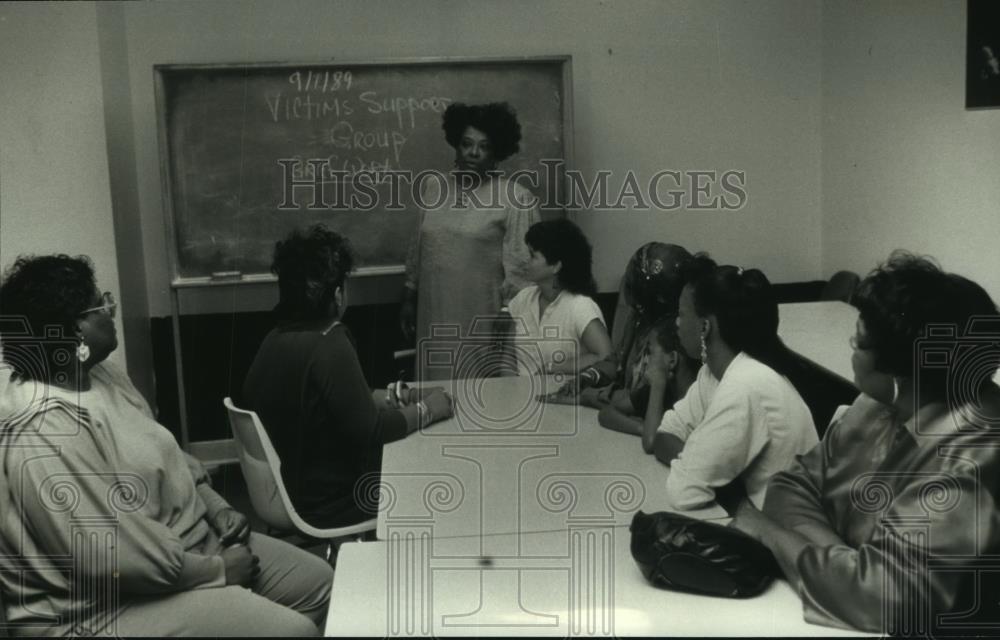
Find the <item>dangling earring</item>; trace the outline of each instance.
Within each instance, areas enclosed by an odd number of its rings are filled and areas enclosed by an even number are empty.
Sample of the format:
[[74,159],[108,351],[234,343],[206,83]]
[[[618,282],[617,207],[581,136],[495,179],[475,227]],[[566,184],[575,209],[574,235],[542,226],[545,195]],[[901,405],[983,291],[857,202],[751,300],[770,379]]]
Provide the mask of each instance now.
[[700,358],[703,363],[707,363],[708,357],[707,345],[706,343],[705,334],[701,334],[700,339]]
[[898,379],[894,376],[892,377],[893,385],[893,391],[892,404],[895,405],[898,399],[899,395],[899,386]]
[[80,342],[76,350],[77,359],[81,362],[86,362],[90,358],[91,352],[89,347],[81,336]]

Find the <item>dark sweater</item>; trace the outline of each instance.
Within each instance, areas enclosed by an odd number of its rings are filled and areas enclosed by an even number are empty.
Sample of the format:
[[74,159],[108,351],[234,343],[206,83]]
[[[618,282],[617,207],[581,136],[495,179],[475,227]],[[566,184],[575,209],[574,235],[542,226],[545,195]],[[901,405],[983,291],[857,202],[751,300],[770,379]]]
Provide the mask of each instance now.
[[407,430],[405,417],[398,411],[376,407],[364,377],[349,333],[344,325],[326,320],[279,325],[266,336],[248,373],[243,389],[242,405],[258,413],[282,462],[282,476],[293,504],[300,516],[315,527],[331,527],[354,523],[373,516],[375,505],[355,497],[355,484],[363,474],[380,471],[382,445],[405,437]]

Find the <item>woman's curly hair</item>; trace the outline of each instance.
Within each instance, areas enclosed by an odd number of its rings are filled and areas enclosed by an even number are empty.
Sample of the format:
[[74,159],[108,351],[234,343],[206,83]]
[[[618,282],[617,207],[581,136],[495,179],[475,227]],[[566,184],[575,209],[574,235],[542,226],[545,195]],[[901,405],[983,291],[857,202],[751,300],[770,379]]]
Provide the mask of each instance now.
[[[868,274],[860,283],[853,304],[858,307],[866,335],[857,348],[873,351],[875,370],[895,376],[910,377],[916,373],[918,339],[929,337],[928,328],[933,324],[952,331],[957,345],[969,329],[970,320],[975,317],[997,318],[996,304],[981,286],[961,276],[944,272],[932,259],[897,250],[891,254],[888,260]],[[920,371],[920,388],[916,390],[926,399],[942,400],[947,392],[948,367],[922,367]]]
[[281,319],[288,321],[321,319],[327,317],[331,305],[335,300],[335,290],[342,285],[353,267],[353,253],[347,238],[319,224],[311,227],[304,232],[298,229],[294,230],[282,241],[276,242],[271,271],[278,276],[279,300],[276,311]]
[[66,368],[66,352],[68,344],[75,341],[76,322],[82,312],[93,305],[97,288],[92,263],[87,256],[72,257],[64,254],[41,256],[21,256],[6,271],[0,291],[0,341],[3,347],[3,360],[12,368],[14,377],[50,382],[55,372]]
[[493,147],[494,158],[499,162],[506,159],[519,151],[519,143],[521,139],[521,128],[514,109],[506,102],[477,105],[468,105],[461,103],[449,104],[443,115],[443,128],[448,144],[457,149],[466,128],[471,126],[487,135]]

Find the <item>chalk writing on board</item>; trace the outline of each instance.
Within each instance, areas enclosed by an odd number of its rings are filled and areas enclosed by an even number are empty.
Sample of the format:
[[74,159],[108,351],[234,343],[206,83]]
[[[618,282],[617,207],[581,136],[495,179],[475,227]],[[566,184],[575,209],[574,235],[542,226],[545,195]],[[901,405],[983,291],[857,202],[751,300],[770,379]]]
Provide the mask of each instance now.
[[351,116],[354,112],[354,108],[349,101],[337,98],[325,99],[316,99],[307,95],[303,97],[297,96],[290,97],[279,92],[272,95],[265,95],[264,97],[273,122],[285,122],[295,120],[311,120],[323,118],[330,116]]
[[335,148],[350,150],[376,150],[380,149],[391,150],[394,161],[398,164],[403,146],[408,138],[402,132],[383,128],[375,130],[355,130],[354,126],[348,121],[338,121],[330,130],[330,142]]
[[350,90],[353,79],[353,74],[351,70],[324,71],[315,73],[311,70],[307,70],[305,74],[301,71],[295,71],[289,74],[288,82],[294,84],[299,92],[313,90],[324,92],[331,91]]
[[[274,242],[293,228],[320,222],[349,236],[362,266],[400,265],[416,230],[418,207],[411,188],[390,189],[393,185],[366,177],[366,173],[419,175],[430,170],[447,173],[453,166],[454,152],[445,141],[440,118],[449,104],[506,101],[517,110],[522,129],[521,151],[503,163],[506,173],[539,168],[543,159],[564,157],[566,59],[419,62],[356,64],[157,66],[160,118],[165,144],[168,218],[173,238],[174,277],[185,278],[238,270],[245,275],[268,272]],[[557,187],[546,173],[532,189],[540,198]],[[296,186],[295,198],[284,198],[287,183],[309,183],[317,179],[323,188]]]

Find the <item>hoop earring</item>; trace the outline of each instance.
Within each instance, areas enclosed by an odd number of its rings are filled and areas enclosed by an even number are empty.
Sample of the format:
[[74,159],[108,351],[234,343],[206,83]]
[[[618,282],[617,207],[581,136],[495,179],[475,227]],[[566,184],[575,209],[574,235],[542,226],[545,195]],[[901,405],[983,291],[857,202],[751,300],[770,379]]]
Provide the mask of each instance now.
[[899,386],[898,379],[894,376],[892,377],[893,385],[893,393],[892,404],[895,405],[898,399],[899,395]]
[[84,341],[81,336],[80,342],[76,350],[76,356],[80,362],[86,362],[90,358],[91,352],[89,347]]
[[707,345],[704,333],[700,337],[700,358],[702,363],[706,363],[708,359],[708,354]]

